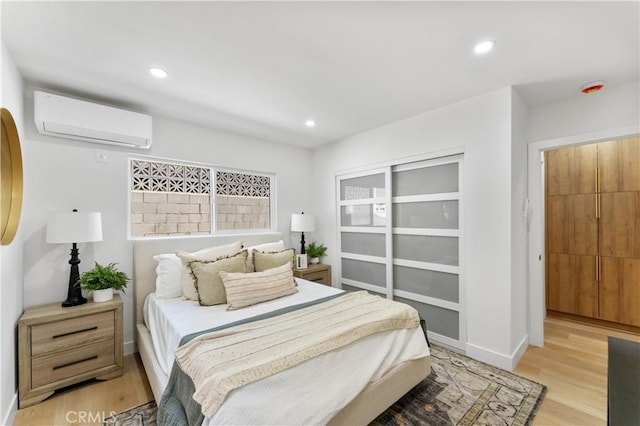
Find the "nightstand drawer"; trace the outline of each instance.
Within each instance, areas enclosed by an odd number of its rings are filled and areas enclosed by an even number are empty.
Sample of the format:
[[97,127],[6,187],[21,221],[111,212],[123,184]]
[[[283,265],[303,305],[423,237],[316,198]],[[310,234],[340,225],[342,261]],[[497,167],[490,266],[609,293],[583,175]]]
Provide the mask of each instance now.
[[31,387],[34,388],[88,372],[114,364],[114,340],[107,341],[84,346],[64,352],[60,352],[32,359],[32,380]]
[[331,284],[327,282],[327,275],[326,271],[320,271],[318,272],[306,273],[303,275],[303,279],[324,284]]
[[31,328],[31,355],[34,356],[79,345],[106,339],[113,339],[114,335],[114,312],[111,311],[92,315],[44,324],[36,325]]

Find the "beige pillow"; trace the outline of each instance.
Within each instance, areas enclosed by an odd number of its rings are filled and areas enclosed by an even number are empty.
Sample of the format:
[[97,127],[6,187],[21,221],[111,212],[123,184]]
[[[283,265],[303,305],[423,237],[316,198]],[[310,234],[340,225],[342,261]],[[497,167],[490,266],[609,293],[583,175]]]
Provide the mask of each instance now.
[[242,308],[278,298],[298,292],[293,275],[291,263],[288,263],[279,267],[260,272],[248,273],[231,273],[223,271],[219,273],[226,291],[227,302],[229,303],[227,310],[233,310]]
[[253,257],[253,251],[256,250],[271,252],[281,251],[285,249],[284,241],[280,239],[280,241],[268,243],[247,247],[248,253],[247,264],[247,268],[246,272],[255,272]]
[[244,272],[247,253],[245,249],[233,256],[220,258],[214,261],[192,261],[188,263],[194,277],[200,305],[207,306],[227,303],[225,291],[220,275],[220,271],[233,272]]
[[292,265],[295,264],[295,253],[294,249],[288,249],[278,252],[254,251],[254,261],[255,271],[259,272],[278,267],[290,262]]
[[194,300],[198,300],[198,295],[195,286],[195,282],[190,269],[186,266],[189,262],[197,260],[202,261],[213,261],[221,257],[233,255],[241,251],[242,245],[241,240],[227,245],[219,246],[208,248],[192,253],[181,251],[176,252],[176,255],[181,259],[182,265],[181,280],[182,296],[187,299]]

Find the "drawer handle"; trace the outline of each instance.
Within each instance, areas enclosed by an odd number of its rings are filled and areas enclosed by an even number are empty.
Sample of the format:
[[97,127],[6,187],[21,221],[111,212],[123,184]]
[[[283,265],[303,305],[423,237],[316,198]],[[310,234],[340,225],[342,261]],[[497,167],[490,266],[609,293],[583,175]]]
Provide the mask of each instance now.
[[71,335],[85,332],[90,331],[97,330],[98,328],[97,326],[93,326],[93,327],[88,328],[70,332],[57,335],[55,335],[54,334],[53,339],[67,336]]
[[73,365],[96,359],[99,357],[96,355],[85,359],[80,360],[65,364],[59,366],[55,366],[54,365],[53,370],[55,370]]

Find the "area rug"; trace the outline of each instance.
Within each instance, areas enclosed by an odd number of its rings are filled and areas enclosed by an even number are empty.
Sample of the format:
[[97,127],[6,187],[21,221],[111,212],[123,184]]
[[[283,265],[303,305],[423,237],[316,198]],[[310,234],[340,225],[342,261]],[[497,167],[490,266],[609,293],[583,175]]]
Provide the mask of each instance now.
[[[498,369],[435,345],[431,346],[432,357],[431,374],[372,422],[372,426],[430,425],[435,426],[454,425],[458,426],[479,425],[530,425],[546,392],[547,387],[503,370]],[[156,426],[156,404],[152,401],[106,419],[103,425],[134,426]]]

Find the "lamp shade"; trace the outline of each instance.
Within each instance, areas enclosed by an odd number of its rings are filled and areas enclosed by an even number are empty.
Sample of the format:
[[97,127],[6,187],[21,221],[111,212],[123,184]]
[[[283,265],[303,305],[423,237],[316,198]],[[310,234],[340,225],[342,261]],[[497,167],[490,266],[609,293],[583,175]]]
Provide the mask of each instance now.
[[74,243],[85,242],[102,241],[102,235],[101,212],[80,212],[74,211],[72,212],[55,212],[50,214],[47,225],[46,241],[49,243]]
[[291,221],[291,231],[296,232],[314,232],[314,218],[312,215],[298,214],[292,214]]

